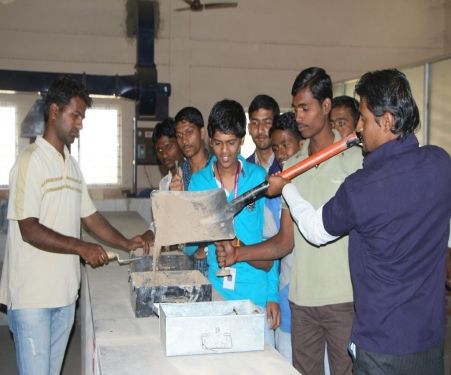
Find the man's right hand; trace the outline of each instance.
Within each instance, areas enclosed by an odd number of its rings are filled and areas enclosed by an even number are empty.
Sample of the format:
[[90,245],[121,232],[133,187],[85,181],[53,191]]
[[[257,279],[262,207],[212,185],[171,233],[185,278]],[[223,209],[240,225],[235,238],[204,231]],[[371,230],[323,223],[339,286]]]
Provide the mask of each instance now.
[[217,241],[213,243],[216,245],[216,253],[217,261],[220,267],[224,267],[232,265],[237,262],[237,247],[234,246],[234,240],[225,240],[223,241]]
[[108,263],[108,256],[105,250],[100,245],[92,243],[87,242],[83,242],[80,246],[77,252],[87,265],[88,264],[94,268],[101,266]]
[[280,195],[284,186],[289,183],[290,183],[290,181],[276,175],[268,177],[268,180],[269,186],[266,195],[271,197],[274,196]]
[[177,173],[171,173],[172,176],[171,181],[169,186],[169,190],[172,191],[183,191],[184,189],[183,176],[182,171],[180,167],[179,166],[176,172]]

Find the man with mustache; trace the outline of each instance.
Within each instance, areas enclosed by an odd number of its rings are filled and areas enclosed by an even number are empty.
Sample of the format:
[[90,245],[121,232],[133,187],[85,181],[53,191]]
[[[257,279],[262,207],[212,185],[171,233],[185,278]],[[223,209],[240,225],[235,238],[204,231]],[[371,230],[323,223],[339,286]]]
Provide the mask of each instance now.
[[[157,158],[168,172],[159,182],[159,190],[171,190],[171,184],[173,180],[181,177],[181,170],[179,166],[183,161],[183,156],[176,140],[175,127],[175,123],[172,118],[168,117],[161,122],[156,124],[152,134],[152,141],[154,145]],[[153,220],[152,207],[150,207],[151,211],[151,220],[148,231],[143,234],[143,238],[151,243],[154,243],[155,231],[155,224]]]
[[45,130],[43,136],[38,136],[35,142],[24,149],[17,159],[10,173],[8,216],[8,232],[5,258],[0,286],[0,302],[8,307],[8,323],[14,339],[17,366],[19,374],[59,374],[61,369],[67,344],[74,320],[75,308],[80,282],[80,258],[92,267],[98,267],[108,263],[108,256],[101,245],[80,240],[80,222],[102,240],[128,251],[141,247],[148,250],[149,246],[139,235],[128,240],[105,220],[95,209],[78,164],[71,155],[68,148],[79,135],[87,107],[91,106],[92,100],[82,84],[67,75],[52,81],[44,100],[44,112]]
[[[203,117],[201,113],[197,108],[191,107],[185,107],[178,112],[175,117],[176,131],[177,142],[186,160],[182,165],[182,176],[174,176],[171,182],[171,190],[187,190],[193,173],[205,167],[210,160],[210,156],[205,145],[205,130]],[[206,248],[201,247],[193,255],[194,265],[194,269],[198,270],[207,276],[208,268]]]
[[[352,374],[352,362],[347,350],[354,314],[352,287],[348,261],[348,236],[342,237],[320,249],[305,238],[296,228],[287,205],[284,202],[281,218],[280,231],[273,237],[261,244],[234,249],[234,253],[224,261],[225,254],[219,244],[217,251],[220,266],[238,261],[276,259],[286,255],[293,249],[293,267],[291,273],[289,297],[292,316],[292,344],[293,364],[302,374],[324,374],[324,357],[326,342],[331,373],[336,374]],[[287,161],[284,168],[287,168],[311,155],[324,149],[341,139],[339,133],[331,129],[328,121],[332,103],[332,82],[329,75],[322,68],[313,67],[304,70],[296,77],[292,89],[292,103],[299,131],[306,140],[300,151]],[[293,183],[316,207],[320,207],[332,197],[342,182],[362,165],[362,157],[360,148],[352,148],[293,179]],[[230,242],[224,242],[222,246],[230,250]]]

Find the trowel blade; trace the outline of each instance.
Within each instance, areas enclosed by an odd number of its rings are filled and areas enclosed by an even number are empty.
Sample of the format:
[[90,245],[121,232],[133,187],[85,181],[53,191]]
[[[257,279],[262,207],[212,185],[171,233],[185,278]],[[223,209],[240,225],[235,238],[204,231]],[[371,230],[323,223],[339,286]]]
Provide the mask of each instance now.
[[233,226],[233,215],[226,213],[227,199],[225,193],[222,189],[214,189],[214,190],[190,192],[188,191],[153,191],[151,195],[152,208],[156,229],[156,238],[160,246],[166,246],[183,243],[204,242],[209,242],[217,240],[230,239],[235,237]]

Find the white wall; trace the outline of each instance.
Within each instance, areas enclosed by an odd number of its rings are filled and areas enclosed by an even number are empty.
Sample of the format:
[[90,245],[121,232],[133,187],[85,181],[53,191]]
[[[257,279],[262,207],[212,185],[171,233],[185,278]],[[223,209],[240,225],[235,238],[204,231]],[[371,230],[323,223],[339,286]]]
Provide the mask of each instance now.
[[[227,97],[240,101],[245,107],[256,94],[264,92],[274,96],[284,108],[290,107],[290,89],[295,76],[304,68],[315,65],[325,67],[335,82],[356,77],[368,70],[405,65],[444,55],[451,52],[450,0],[319,0],[315,1],[297,0],[239,0],[238,8],[192,12],[175,12],[174,9],[184,5],[182,0],[161,0],[160,5],[160,28],[155,50],[159,81],[171,83],[170,114],[174,115],[182,106],[195,105],[207,116],[210,108],[218,100]],[[15,0],[8,4],[0,3],[0,69],[106,74],[133,74],[136,60],[135,40],[126,37],[126,0]],[[131,187],[132,134],[131,129],[133,104],[124,101],[124,134],[123,145],[124,187]],[[141,169],[137,178],[142,188],[147,186],[147,179]],[[153,180],[157,181],[160,175],[154,166],[150,171]]]

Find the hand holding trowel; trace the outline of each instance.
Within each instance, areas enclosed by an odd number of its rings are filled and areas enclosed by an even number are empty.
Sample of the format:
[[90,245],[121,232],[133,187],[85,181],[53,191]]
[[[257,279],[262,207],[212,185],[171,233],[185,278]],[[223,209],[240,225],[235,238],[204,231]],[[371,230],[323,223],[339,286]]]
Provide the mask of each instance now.
[[[217,240],[233,239],[235,235],[233,225],[233,217],[247,205],[261,196],[267,191],[269,185],[266,181],[229,202],[223,189],[218,189],[192,192],[188,191],[152,191],[152,209],[156,225],[156,229],[159,245],[164,246],[182,243],[203,242],[211,242]],[[347,137],[316,153],[278,174],[282,177],[289,180],[353,146],[360,142],[357,134],[353,133]]]

